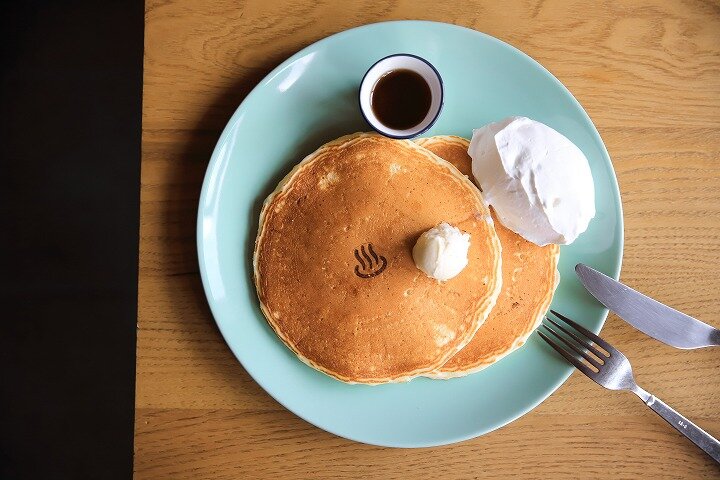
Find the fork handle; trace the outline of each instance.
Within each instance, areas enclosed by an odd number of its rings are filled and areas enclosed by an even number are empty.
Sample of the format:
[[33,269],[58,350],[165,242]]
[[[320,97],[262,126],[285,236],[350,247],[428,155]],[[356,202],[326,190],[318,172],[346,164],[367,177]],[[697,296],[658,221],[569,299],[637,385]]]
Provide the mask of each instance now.
[[720,463],[720,442],[715,438],[703,430],[671,407],[651,394],[645,403],[653,410],[677,430],[689,439],[709,455],[717,462]]

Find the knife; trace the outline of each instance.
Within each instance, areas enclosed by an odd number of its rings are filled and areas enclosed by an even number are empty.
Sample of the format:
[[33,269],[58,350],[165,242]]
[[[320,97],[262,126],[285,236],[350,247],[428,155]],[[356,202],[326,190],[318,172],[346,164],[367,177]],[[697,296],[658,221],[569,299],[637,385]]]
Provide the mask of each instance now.
[[630,324],[644,333],[664,343],[680,349],[690,349],[714,346],[720,346],[720,330],[669,307],[640,293],[584,264],[577,264],[575,270],[582,284],[597,300]]

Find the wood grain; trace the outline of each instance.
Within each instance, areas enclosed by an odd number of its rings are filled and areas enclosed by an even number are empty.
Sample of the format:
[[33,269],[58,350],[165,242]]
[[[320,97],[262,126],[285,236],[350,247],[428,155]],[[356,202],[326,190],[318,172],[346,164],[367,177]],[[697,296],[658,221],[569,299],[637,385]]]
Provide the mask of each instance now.
[[[626,243],[622,278],[627,284],[720,327],[720,57],[720,6],[717,2],[659,0],[588,2],[564,0],[506,2],[330,1],[147,0],[146,10],[135,454],[136,478],[506,478],[517,476],[528,478],[718,478],[720,469],[629,394],[606,392],[577,374],[537,409],[503,429],[474,440],[442,448],[405,450],[372,447],[340,439],[311,426],[282,408],[252,381],[223,342],[208,309],[198,275],[195,240],[195,221],[200,187],[210,154],[224,124],[242,99],[263,76],[290,54],[329,34],[366,23],[395,19],[430,19],[467,26],[508,41],[540,61],[568,87],[588,111],[606,143],[618,175],[626,221]],[[631,358],[640,383],[715,435],[720,436],[720,355],[715,351],[678,351],[653,341],[611,315],[603,334]]]

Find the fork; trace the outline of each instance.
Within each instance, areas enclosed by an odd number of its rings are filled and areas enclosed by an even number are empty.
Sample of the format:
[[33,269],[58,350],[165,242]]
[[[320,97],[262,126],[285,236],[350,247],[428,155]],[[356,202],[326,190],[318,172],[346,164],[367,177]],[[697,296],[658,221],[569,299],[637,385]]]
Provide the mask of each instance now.
[[[625,390],[633,392],[649,407],[676,429],[720,464],[720,442],[709,434],[659,399],[638,386],[634,378],[629,360],[621,352],[605,341],[577,323],[551,309],[552,314],[571,328],[567,328],[547,315],[545,319],[548,323],[541,323],[545,330],[538,330],[538,334],[553,348],[579,370],[600,385],[611,390]],[[549,333],[555,338],[550,338],[544,331]],[[565,336],[558,333],[563,332]]]

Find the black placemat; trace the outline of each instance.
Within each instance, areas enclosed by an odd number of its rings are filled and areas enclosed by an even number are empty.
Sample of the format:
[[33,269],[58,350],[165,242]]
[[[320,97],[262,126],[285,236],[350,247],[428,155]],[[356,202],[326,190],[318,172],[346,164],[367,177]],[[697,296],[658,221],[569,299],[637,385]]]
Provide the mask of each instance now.
[[132,474],[132,453],[136,326],[143,29],[144,3],[104,1],[72,2],[3,2],[0,8],[0,181],[2,302],[0,306],[0,478],[129,478]]

